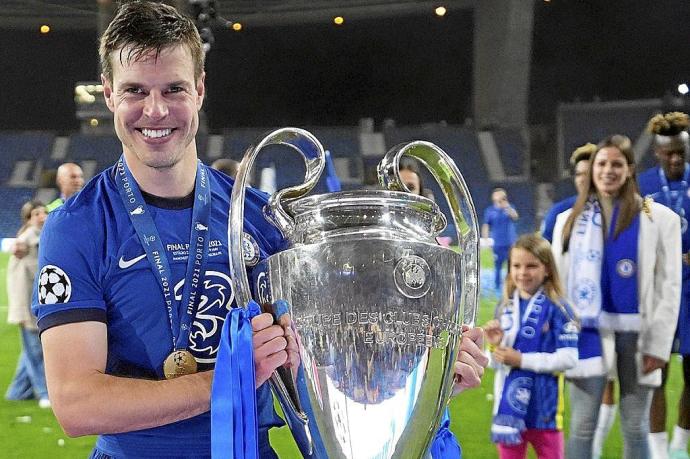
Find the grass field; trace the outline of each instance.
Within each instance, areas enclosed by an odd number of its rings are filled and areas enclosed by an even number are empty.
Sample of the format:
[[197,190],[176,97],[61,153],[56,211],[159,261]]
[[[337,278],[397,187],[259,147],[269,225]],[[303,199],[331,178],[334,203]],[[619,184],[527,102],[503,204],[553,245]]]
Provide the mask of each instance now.
[[[0,402],[0,443],[3,447],[0,456],[4,458],[87,458],[94,442],[94,436],[73,439],[65,436],[50,410],[39,409],[35,401],[9,402],[2,398]],[[489,440],[489,433],[492,405],[490,398],[492,393],[493,375],[491,371],[487,371],[480,388],[468,391],[459,395],[450,403],[452,428],[459,438],[466,459],[497,457],[495,447]],[[7,254],[0,253],[0,390],[4,393],[12,377],[20,348],[18,328],[6,324],[7,304],[5,287]],[[677,416],[677,402],[682,384],[679,362],[674,355],[667,392],[669,403],[669,420],[675,420]],[[270,439],[283,459],[299,457],[286,428],[274,429]],[[622,456],[622,447],[618,419],[605,446],[604,458],[618,458]],[[491,317],[496,299],[490,296],[482,297],[478,323],[483,323]],[[482,266],[488,268],[492,265],[489,254],[482,253]],[[674,423],[669,421],[669,430]]]

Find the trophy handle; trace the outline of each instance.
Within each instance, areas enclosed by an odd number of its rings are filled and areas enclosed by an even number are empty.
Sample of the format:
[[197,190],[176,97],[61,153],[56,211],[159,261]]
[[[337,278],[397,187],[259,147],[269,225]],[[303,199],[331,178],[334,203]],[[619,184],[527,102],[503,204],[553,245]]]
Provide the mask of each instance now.
[[244,215],[244,201],[248,175],[260,150],[269,145],[285,145],[292,148],[301,154],[305,162],[306,167],[305,180],[303,184],[282,189],[272,194],[264,211],[267,217],[281,232],[284,236],[289,237],[294,229],[294,220],[285,208],[285,204],[301,197],[308,193],[317,183],[325,166],[325,154],[322,144],[310,133],[303,129],[287,127],[270,132],[255,146],[250,146],[241,161],[232,192],[228,228],[228,238],[230,250],[230,268],[237,304],[246,305],[251,299],[251,293],[245,268],[242,250],[242,239]]
[[463,261],[465,279],[464,312],[463,323],[474,327],[478,302],[479,234],[479,227],[475,207],[465,181],[462,175],[455,164],[445,152],[433,143],[422,141],[416,141],[408,143],[402,143],[389,150],[377,167],[378,177],[382,186],[390,190],[399,191],[410,191],[399,177],[399,163],[402,156],[410,156],[418,160],[432,173],[440,187],[448,203],[456,229],[460,251]]
[[[325,166],[325,154],[322,145],[310,132],[296,128],[282,128],[269,133],[255,146],[250,146],[242,159],[232,191],[230,210],[228,220],[229,266],[237,305],[247,305],[252,298],[243,256],[242,241],[244,222],[244,202],[248,175],[260,150],[269,145],[284,145],[292,148],[302,155],[306,166],[305,180],[303,184],[283,189],[272,194],[264,211],[265,215],[281,232],[285,237],[289,237],[294,229],[294,221],[284,205],[307,194],[317,183]],[[290,370],[281,367],[274,372],[270,379],[271,386],[277,395],[289,426],[295,436],[305,441],[297,443],[307,448],[301,452],[307,457],[311,457],[313,450],[313,443],[309,427],[307,414],[302,410],[297,390]]]

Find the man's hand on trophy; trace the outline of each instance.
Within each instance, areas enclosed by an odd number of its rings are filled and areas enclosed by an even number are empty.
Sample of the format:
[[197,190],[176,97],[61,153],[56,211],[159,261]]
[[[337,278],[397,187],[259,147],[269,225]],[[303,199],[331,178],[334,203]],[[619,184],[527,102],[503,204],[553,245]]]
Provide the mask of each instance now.
[[279,322],[283,328],[287,342],[286,350],[288,354],[288,358],[284,366],[292,370],[293,378],[296,378],[298,369],[300,364],[299,343],[299,339],[294,329],[290,314],[286,313],[280,317]]
[[469,388],[477,387],[481,382],[481,378],[484,373],[484,369],[488,364],[488,359],[482,351],[483,343],[483,330],[479,327],[470,328],[469,326],[463,324],[463,331],[461,345],[457,360],[455,364],[455,383],[453,391],[453,396]]
[[270,378],[274,370],[288,361],[289,354],[288,345],[288,341],[284,327],[281,325],[274,324],[274,318],[272,314],[268,313],[263,313],[256,316],[252,319],[254,356],[256,384],[257,388]]

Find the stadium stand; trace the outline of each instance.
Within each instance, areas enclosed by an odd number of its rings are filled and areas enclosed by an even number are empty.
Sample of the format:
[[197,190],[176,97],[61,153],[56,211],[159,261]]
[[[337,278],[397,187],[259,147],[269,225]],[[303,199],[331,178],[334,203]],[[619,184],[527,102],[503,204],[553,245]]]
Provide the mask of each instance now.
[[[491,181],[480,148],[476,131],[468,127],[439,124],[428,124],[419,126],[402,126],[386,125],[380,133],[386,150],[400,143],[415,140],[427,140],[436,144],[449,154],[465,177],[473,197],[480,218],[483,211],[490,203],[490,191],[497,186],[505,187],[521,216],[518,226],[521,232],[532,231],[536,228],[535,191],[525,167],[527,163],[527,147],[519,130],[497,129],[493,131],[500,154],[500,159],[508,180]],[[112,165],[120,155],[121,146],[115,135],[89,135],[78,133],[70,135],[64,147],[64,154],[51,159],[56,137],[53,133],[39,132],[35,133],[0,133],[0,150],[8,166],[0,169],[3,198],[7,205],[3,206],[3,224],[0,228],[0,237],[13,236],[18,226],[17,210],[22,202],[32,197],[37,188],[17,184],[13,187],[8,186],[13,170],[17,169],[19,175],[42,177],[66,161],[76,161],[84,168],[87,178]],[[375,184],[375,166],[382,156],[360,151],[363,144],[359,127],[329,127],[311,126],[305,128],[314,134],[331,153],[343,189],[355,189]],[[200,134],[197,138],[197,146],[200,158],[209,164],[220,155],[240,160],[248,147],[256,142],[271,129],[267,128],[234,128],[225,130],[219,135]],[[273,168],[277,189],[303,182],[304,164],[299,155],[286,153],[284,147],[271,146],[257,159],[251,181],[256,186],[260,185],[262,169]],[[554,201],[573,193],[570,178],[554,183]],[[447,206],[432,176],[425,176],[425,184],[431,189],[443,211],[448,212]],[[326,193],[324,176],[312,193]],[[453,225],[449,225],[444,234],[452,237],[454,233]],[[640,128],[640,116],[636,116],[633,131]],[[35,178],[35,186],[52,186],[52,182],[39,184]],[[575,128],[568,127],[568,133]]]
[[121,144],[115,135],[96,135],[74,134],[70,137],[70,142],[68,147],[66,160],[59,160],[60,163],[65,162],[70,160],[79,163],[88,160],[96,161],[95,174],[109,167],[116,162],[122,152],[122,148]]
[[17,188],[2,186],[0,189],[0,202],[2,202],[2,206],[0,206],[0,238],[15,237],[17,232],[21,226],[20,209],[25,202],[32,199],[36,190],[32,188]]
[[54,138],[53,133],[41,132],[25,132],[23,133],[0,133],[0,155],[2,156],[4,167],[0,167],[0,183],[4,184],[12,175],[16,161],[30,161],[32,164],[49,159]]
[[519,176],[525,174],[525,161],[527,148],[522,133],[516,129],[498,129],[493,132],[495,141],[499,152],[504,171],[507,176]]

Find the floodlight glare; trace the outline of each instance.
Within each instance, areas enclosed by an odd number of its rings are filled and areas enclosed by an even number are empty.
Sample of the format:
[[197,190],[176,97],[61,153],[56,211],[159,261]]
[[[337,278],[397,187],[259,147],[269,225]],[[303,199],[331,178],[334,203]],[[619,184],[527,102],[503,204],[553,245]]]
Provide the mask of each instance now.
[[677,89],[679,93],[683,95],[687,94],[690,90],[687,84],[685,83],[683,83],[679,85]]
[[446,12],[447,14],[447,10],[444,6],[440,6],[435,9],[435,14],[438,16],[445,16]]

